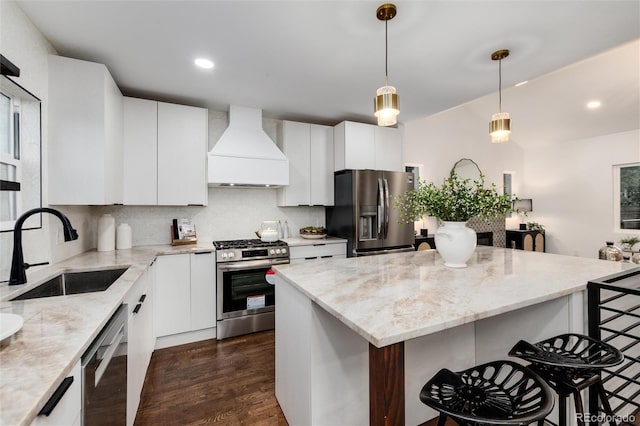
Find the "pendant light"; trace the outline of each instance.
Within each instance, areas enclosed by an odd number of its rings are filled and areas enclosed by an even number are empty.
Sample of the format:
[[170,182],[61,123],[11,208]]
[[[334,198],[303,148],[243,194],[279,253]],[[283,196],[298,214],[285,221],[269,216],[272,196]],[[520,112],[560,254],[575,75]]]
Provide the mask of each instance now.
[[395,4],[386,3],[378,7],[376,13],[377,18],[385,22],[385,85],[377,89],[377,93],[374,99],[374,113],[378,121],[378,126],[390,126],[397,124],[397,116],[399,113],[399,99],[395,87],[388,85],[388,65],[387,67],[388,58],[387,22],[395,17],[397,12]]
[[492,115],[490,126],[491,143],[497,143],[508,142],[511,131],[511,125],[509,113],[502,112],[501,103],[502,98],[501,93],[501,61],[509,55],[509,49],[502,49],[496,51],[491,54],[491,59],[495,61],[499,61],[499,112]]

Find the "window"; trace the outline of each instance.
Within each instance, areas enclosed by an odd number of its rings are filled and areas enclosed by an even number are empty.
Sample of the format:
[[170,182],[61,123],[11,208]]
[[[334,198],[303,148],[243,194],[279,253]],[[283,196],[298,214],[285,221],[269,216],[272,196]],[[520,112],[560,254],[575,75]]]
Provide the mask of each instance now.
[[615,230],[625,232],[631,230],[638,230],[640,233],[640,163],[613,166],[614,168],[614,219],[616,222]]
[[18,215],[22,210],[21,206],[20,185],[22,172],[20,158],[20,105],[19,100],[6,95],[0,92],[0,181],[2,185],[2,189],[0,192],[0,229],[4,230],[12,227]]

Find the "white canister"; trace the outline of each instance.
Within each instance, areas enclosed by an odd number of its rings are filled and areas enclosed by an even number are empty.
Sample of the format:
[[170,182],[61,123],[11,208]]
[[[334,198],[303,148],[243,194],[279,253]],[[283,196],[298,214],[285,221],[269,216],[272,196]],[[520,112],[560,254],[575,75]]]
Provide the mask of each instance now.
[[97,251],[111,251],[115,250],[115,219],[109,214],[105,214],[98,219],[98,230],[97,247]]
[[124,223],[117,226],[116,232],[116,250],[124,250],[132,248],[132,233],[131,228],[128,224]]

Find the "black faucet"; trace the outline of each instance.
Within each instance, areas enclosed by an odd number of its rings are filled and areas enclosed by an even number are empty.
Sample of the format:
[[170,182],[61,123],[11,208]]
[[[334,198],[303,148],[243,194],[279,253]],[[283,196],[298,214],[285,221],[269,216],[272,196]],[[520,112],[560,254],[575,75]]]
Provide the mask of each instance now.
[[14,228],[14,241],[12,263],[9,282],[9,285],[17,285],[27,283],[26,270],[31,266],[47,264],[48,262],[33,264],[24,263],[22,245],[22,228],[23,224],[27,218],[34,214],[41,213],[49,213],[59,218],[63,225],[64,240],[67,242],[78,238],[78,233],[72,226],[69,220],[64,214],[57,210],[44,207],[29,210],[20,216],[16,221]]

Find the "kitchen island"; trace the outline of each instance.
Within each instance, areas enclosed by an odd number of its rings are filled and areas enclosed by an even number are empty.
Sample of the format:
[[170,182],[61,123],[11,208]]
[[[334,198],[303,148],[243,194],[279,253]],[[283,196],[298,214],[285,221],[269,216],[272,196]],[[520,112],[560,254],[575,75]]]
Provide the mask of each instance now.
[[541,253],[479,246],[465,269],[446,268],[436,251],[426,251],[313,262],[276,266],[276,396],[289,423],[299,425],[322,424],[402,424],[415,425],[434,417],[435,413],[419,402],[418,394],[423,384],[442,367],[458,370],[491,360],[508,358],[508,350],[520,339],[535,341],[564,332],[585,332],[584,292],[588,280],[618,272],[636,265]]

